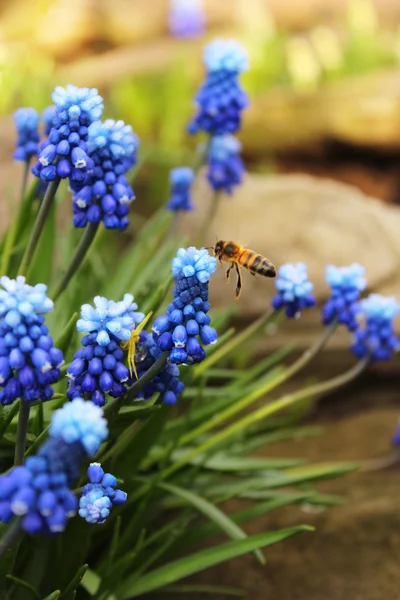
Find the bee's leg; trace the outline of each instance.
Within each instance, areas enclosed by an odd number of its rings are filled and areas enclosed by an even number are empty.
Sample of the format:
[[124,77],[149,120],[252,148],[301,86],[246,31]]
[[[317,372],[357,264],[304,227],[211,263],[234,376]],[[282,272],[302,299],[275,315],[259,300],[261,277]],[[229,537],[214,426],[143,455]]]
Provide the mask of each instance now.
[[236,268],[237,276],[237,282],[236,291],[235,295],[237,301],[238,300],[241,292],[242,284],[241,276],[239,268],[237,263],[234,263]]
[[230,277],[230,272],[234,266],[234,263],[231,263],[231,264],[228,268],[226,272],[226,280],[228,284]]

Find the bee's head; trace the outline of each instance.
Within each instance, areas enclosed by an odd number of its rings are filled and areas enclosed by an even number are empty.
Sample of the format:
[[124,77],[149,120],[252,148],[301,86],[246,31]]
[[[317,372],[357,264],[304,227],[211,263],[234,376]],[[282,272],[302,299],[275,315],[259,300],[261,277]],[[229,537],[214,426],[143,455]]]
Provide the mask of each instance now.
[[221,241],[217,241],[214,248],[214,252],[215,256],[219,256],[223,251],[225,245],[224,241],[220,240]]

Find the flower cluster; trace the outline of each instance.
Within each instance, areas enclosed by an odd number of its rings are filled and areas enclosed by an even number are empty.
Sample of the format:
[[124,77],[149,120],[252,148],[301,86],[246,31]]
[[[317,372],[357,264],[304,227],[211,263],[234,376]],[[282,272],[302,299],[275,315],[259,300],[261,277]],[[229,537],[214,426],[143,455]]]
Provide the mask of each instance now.
[[241,183],[245,169],[240,155],[241,149],[241,144],[233,135],[225,134],[226,135],[215,136],[212,138],[207,156],[207,164],[208,168],[207,175],[208,180],[212,188],[217,191],[222,190],[232,195],[233,187]]
[[181,248],[172,262],[172,273],[175,279],[174,300],[169,306],[166,315],[158,317],[155,321],[153,326],[154,338],[161,351],[170,351],[169,361],[176,364],[192,364],[200,362],[205,359],[205,352],[202,345],[212,344],[217,341],[217,333],[210,325],[210,318],[207,314],[210,307],[208,300],[208,291],[209,281],[216,268],[216,259],[210,256],[205,248],[199,250],[194,247],[190,247],[186,250]]
[[97,121],[91,124],[88,129],[88,153],[93,164],[93,168],[89,171],[84,179],[73,186],[73,222],[76,227],[84,227],[88,222],[97,223],[103,220],[105,228],[124,230],[128,225],[129,204],[134,200],[134,193],[125,174],[136,163],[136,153],[139,142],[131,127],[122,121],[116,121],[109,119],[104,122]]
[[119,505],[125,503],[127,498],[127,494],[121,490],[116,489],[117,481],[115,477],[109,473],[104,473],[100,463],[91,463],[87,471],[90,483],[86,484],[83,488],[81,497],[79,503],[79,515],[91,524],[97,523],[98,524],[103,523],[109,515],[113,505]]
[[77,329],[81,332],[91,332],[81,338],[82,348],[75,353],[74,358],[67,371],[69,379],[69,386],[67,394],[69,399],[81,396],[89,399],[98,406],[103,406],[106,400],[105,393],[117,398],[126,392],[125,385],[129,378],[129,370],[123,363],[124,354],[118,343],[122,341],[128,341],[133,330],[144,318],[143,313],[136,312],[137,306],[133,301],[133,295],[126,294],[121,302],[116,302],[97,296],[94,300],[95,307],[88,304],[81,306],[81,318],[77,323]]
[[285,308],[287,317],[292,318],[299,316],[303,309],[314,306],[316,302],[315,298],[312,293],[313,289],[313,284],[309,281],[307,273],[307,266],[303,263],[285,264],[279,268],[278,275],[275,281],[275,286],[278,293],[272,300],[272,307],[275,309]]
[[65,528],[68,519],[75,515],[78,507],[78,502],[71,489],[79,475],[80,465],[85,455],[92,456],[108,436],[107,423],[99,408],[81,399],[77,399],[54,412],[49,430],[49,437],[40,448],[37,455],[28,457],[24,466],[15,467],[7,474],[0,476],[0,521],[7,523],[15,516],[22,517],[21,526],[28,534],[62,532]]
[[39,117],[36,111],[32,108],[20,108],[14,112],[14,120],[18,134],[18,138],[16,144],[16,149],[13,156],[15,160],[24,161],[29,161],[33,156],[38,154],[40,135],[39,137],[38,129]]
[[60,376],[60,367],[64,361],[62,351],[54,347],[53,341],[44,322],[44,314],[52,310],[54,304],[46,295],[46,287],[43,283],[32,286],[25,283],[25,277],[19,275],[15,281],[3,275],[0,279],[0,284],[4,289],[0,289],[0,404],[10,404],[18,398],[22,398],[29,402],[40,399],[44,401],[50,399],[53,394],[52,384],[56,383]]
[[361,301],[359,305],[359,311],[364,318],[365,322],[365,327],[357,330],[354,335],[353,351],[358,358],[364,358],[369,356],[371,360],[375,361],[380,360],[390,360],[393,356],[394,352],[400,348],[400,340],[395,334],[393,327],[393,320],[400,311],[400,305],[394,297],[386,297],[379,294],[371,294],[369,297]]
[[87,144],[89,125],[101,117],[103,109],[103,100],[98,94],[96,89],[82,88],[67,84],[66,88],[56,87],[52,95],[55,107],[55,111],[51,121],[51,127],[48,137],[41,145],[39,159],[32,169],[34,175],[47,182],[54,180],[56,176],[70,179],[71,185],[75,185],[84,180],[86,171],[93,166],[93,161],[89,158]]
[[201,0],[171,0],[170,13],[169,11],[168,22],[169,30],[171,34],[177,37],[184,37],[186,38],[195,37],[203,33],[205,28],[205,15]]
[[194,179],[194,173],[192,169],[188,167],[179,167],[171,170],[169,179],[171,188],[170,195],[170,199],[165,207],[171,211],[189,211],[193,209],[193,206],[190,201],[190,189]]
[[355,263],[346,267],[338,267],[331,265],[326,266],[326,280],[331,289],[331,296],[322,309],[323,324],[329,324],[336,320],[340,323],[346,325],[350,331],[355,331],[358,327],[358,322],[356,316],[359,309],[358,301],[361,293],[366,287],[365,268]]
[[242,110],[248,105],[247,96],[239,85],[238,74],[248,69],[248,60],[246,52],[236,41],[216,39],[206,46],[204,60],[207,70],[206,80],[196,96],[196,103],[199,111],[189,126],[189,132],[193,134],[201,130],[213,135],[219,135],[236,132],[240,128]]
[[[146,386],[140,391],[137,397],[145,400],[151,398],[155,393],[159,393],[161,402],[170,405],[175,404],[185,385],[180,380],[180,374],[178,365],[168,362],[161,372]],[[154,340],[152,336],[143,331],[140,335],[140,339],[136,346],[135,358],[135,362],[139,378],[151,367],[161,354],[161,350]]]

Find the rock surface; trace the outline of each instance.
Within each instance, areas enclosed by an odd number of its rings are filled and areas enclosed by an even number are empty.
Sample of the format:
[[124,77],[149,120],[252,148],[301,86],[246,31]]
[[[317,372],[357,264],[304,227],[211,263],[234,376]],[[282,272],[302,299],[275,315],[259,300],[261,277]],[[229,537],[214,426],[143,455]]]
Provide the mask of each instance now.
[[[213,245],[216,238],[237,241],[269,258],[277,267],[287,262],[307,262],[310,279],[314,282],[317,299],[323,301],[330,291],[325,284],[325,266],[330,263],[339,266],[359,262],[366,267],[370,290],[400,295],[400,212],[398,208],[386,205],[378,200],[364,195],[356,188],[329,180],[300,175],[286,176],[269,176],[249,174],[232,197],[221,197],[214,217],[207,227],[207,235],[203,241],[204,245]],[[244,272],[242,295],[239,302],[239,313],[248,316],[257,314],[265,310],[274,292],[273,280],[254,278]],[[214,197],[203,177],[199,177],[194,192],[196,210],[184,216],[180,223],[180,231],[189,232],[191,242],[197,240],[202,223],[209,213]],[[225,306],[234,295],[234,282],[225,283],[224,270],[218,269],[211,286],[212,302],[215,307]]]

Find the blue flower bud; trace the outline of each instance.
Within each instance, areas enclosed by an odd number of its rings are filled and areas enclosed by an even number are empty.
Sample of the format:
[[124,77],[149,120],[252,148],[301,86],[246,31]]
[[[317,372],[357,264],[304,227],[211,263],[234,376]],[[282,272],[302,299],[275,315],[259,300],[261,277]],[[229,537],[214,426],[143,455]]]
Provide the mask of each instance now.
[[[64,179],[68,178],[71,174],[71,166],[69,160],[65,159],[63,159],[58,162],[56,169],[57,169],[57,173],[60,178]],[[43,175],[43,170],[42,173]]]
[[88,157],[85,151],[78,147],[76,147],[72,149],[71,156],[72,162],[76,169],[82,169],[86,167],[88,161]]
[[99,358],[95,357],[89,361],[88,370],[90,374],[94,375],[98,375],[102,373],[103,371],[103,367],[102,360]]
[[207,325],[204,326],[200,328],[200,337],[202,342],[206,345],[210,344],[214,344],[217,340],[217,332],[211,327]]
[[[115,366],[117,361],[114,355],[112,354],[108,354],[104,357],[103,362],[103,368],[109,371],[113,370]],[[111,344],[110,342],[109,349],[110,351],[111,349]]]
[[104,475],[104,472],[102,468],[100,463],[91,463],[89,467],[88,468],[88,475],[90,482],[95,483],[99,483],[101,482]]
[[174,344],[173,342],[171,333],[167,332],[165,332],[160,335],[157,341],[157,343],[161,351],[166,351],[170,350],[173,346]]
[[152,327],[152,331],[159,335],[163,334],[163,333],[168,331],[170,327],[170,323],[169,318],[168,316],[161,316],[156,318],[154,322]]
[[113,379],[112,375],[108,372],[104,370],[100,376],[99,381],[100,387],[103,392],[108,392],[112,389],[113,385]]
[[18,349],[20,348],[15,348],[11,350],[9,357],[9,364],[12,369],[19,369],[23,367],[25,363],[25,359],[23,353]]
[[113,371],[113,374],[116,380],[120,382],[124,382],[128,380],[129,376],[129,371],[126,366],[121,363],[122,362],[117,362],[115,367]]

